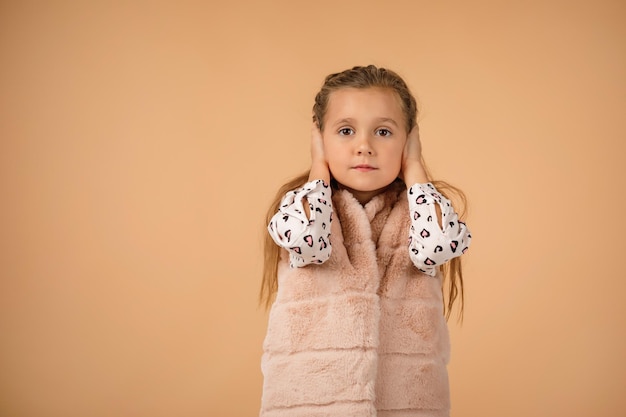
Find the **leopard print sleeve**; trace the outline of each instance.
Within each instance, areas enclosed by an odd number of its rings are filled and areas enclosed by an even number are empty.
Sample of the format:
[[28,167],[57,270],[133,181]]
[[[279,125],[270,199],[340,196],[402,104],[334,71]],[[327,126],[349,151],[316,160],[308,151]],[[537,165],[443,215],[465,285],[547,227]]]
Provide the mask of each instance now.
[[[407,192],[409,203],[409,210],[411,218],[411,224],[409,236],[409,255],[416,268],[430,276],[435,276],[439,266],[466,252],[471,242],[471,234],[465,223],[460,221],[449,200],[439,193],[431,183],[416,184],[409,188]],[[442,217],[442,225],[440,228],[437,218],[435,203],[440,206]]]
[[[288,250],[290,257],[290,264],[292,268],[305,266],[311,264],[321,264],[329,258],[331,253],[330,235],[332,215],[331,189],[327,183],[322,180],[316,180],[307,183],[301,188],[288,192],[280,203],[279,210],[272,218],[268,226],[268,231],[276,244]],[[303,205],[304,198],[309,206],[310,216],[307,218]]]

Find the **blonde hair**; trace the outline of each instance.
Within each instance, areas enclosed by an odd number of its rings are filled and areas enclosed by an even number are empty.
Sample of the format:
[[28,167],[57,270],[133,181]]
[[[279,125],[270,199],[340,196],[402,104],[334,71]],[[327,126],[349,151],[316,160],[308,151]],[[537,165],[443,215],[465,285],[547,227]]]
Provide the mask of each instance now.
[[[328,75],[316,97],[313,109],[313,119],[323,131],[324,117],[327,110],[330,94],[334,91],[344,88],[386,88],[395,91],[398,95],[406,121],[407,133],[416,125],[417,111],[416,101],[403,79],[396,73],[387,69],[370,65],[366,67],[359,66],[337,73]],[[461,258],[457,257],[440,267],[443,277],[444,309],[446,318],[449,318],[454,304],[458,299],[459,303],[459,318],[462,318],[464,302],[463,279],[461,263]],[[266,308],[270,306],[278,289],[277,273],[281,250],[266,231],[264,241],[264,263],[263,276],[260,294],[260,301]],[[452,200],[460,218],[464,218],[466,203],[465,194],[459,189],[443,181],[433,180],[422,159],[429,180],[441,194]],[[266,215],[265,224],[267,225],[278,209],[283,196],[289,191],[299,188],[307,182],[309,177],[309,170],[289,181],[279,189]]]

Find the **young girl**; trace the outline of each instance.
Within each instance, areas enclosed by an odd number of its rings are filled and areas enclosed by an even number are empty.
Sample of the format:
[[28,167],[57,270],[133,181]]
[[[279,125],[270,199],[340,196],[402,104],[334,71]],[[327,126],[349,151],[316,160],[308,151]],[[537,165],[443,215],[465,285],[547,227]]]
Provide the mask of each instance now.
[[310,171],[282,187],[268,215],[269,231],[265,247],[265,270],[261,296],[267,305],[272,304],[262,362],[264,378],[261,417],[449,416],[449,391],[446,366],[450,355],[442,292],[444,277],[449,281],[448,315],[458,293],[463,294],[460,256],[469,247],[471,235],[441,191],[461,192],[443,182],[431,182],[422,160],[415,100],[404,81],[395,72],[370,65],[329,75],[314,101],[311,146],[312,163]]

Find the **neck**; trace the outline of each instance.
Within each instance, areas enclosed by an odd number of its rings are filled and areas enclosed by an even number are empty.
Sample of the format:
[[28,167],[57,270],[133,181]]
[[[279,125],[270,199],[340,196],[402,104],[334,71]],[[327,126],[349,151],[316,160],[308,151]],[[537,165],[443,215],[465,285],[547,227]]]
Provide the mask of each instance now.
[[387,186],[376,190],[368,191],[362,191],[353,189],[342,185],[343,184],[338,184],[338,189],[344,189],[350,192],[361,205],[364,206],[368,203],[375,197],[380,194],[385,192],[391,187],[393,183]]

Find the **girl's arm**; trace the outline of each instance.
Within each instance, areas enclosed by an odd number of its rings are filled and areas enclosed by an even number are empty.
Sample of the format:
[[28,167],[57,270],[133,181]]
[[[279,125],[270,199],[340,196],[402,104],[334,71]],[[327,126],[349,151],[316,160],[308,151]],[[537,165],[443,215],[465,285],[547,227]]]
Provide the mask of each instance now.
[[[313,123],[311,130],[311,158],[312,162],[308,180],[312,181],[320,179],[326,182],[326,184],[330,184],[330,171],[325,156],[324,152],[323,139],[317,123]],[[308,217],[309,215],[309,208],[307,204],[303,204]]]
[[268,226],[270,234],[276,243],[290,252],[290,267],[300,267],[305,265],[322,263],[330,257],[331,250],[330,237],[330,224],[332,220],[332,206],[330,182],[330,174],[324,153],[323,140],[317,124],[313,123],[311,134],[311,168],[309,176],[309,182],[299,189],[289,192],[282,200],[277,214],[273,217]]
[[[429,180],[422,162],[422,154],[421,143],[419,135],[419,126],[416,124],[408,135],[403,154],[402,169],[402,177],[407,187],[409,187],[414,184],[424,184],[429,182]],[[442,225],[441,210],[437,205],[436,210],[436,219],[440,226]]]
[[332,216],[332,209],[331,190],[327,182],[320,180],[315,180],[307,183],[301,188],[287,193],[281,202],[279,210],[272,218],[268,226],[268,230],[275,243],[288,250],[290,257],[290,267],[300,267],[310,264],[321,264],[329,258],[331,253],[330,235]]
[[421,146],[417,124],[408,135],[403,157],[402,171],[403,179],[409,188],[407,193],[411,218],[411,227],[409,237],[409,256],[419,270],[434,277],[439,266],[464,253],[468,249],[471,239],[470,231],[464,223],[460,221],[449,200],[439,193],[430,182],[422,163]]
[[[407,194],[409,201],[409,211],[411,218],[411,226],[409,234],[409,255],[412,261],[420,271],[432,276],[436,275],[437,268],[448,261],[465,253],[471,243],[471,234],[464,222],[460,221],[449,200],[439,193],[431,183],[416,184],[408,189]],[[440,215],[443,226],[434,219]]]

